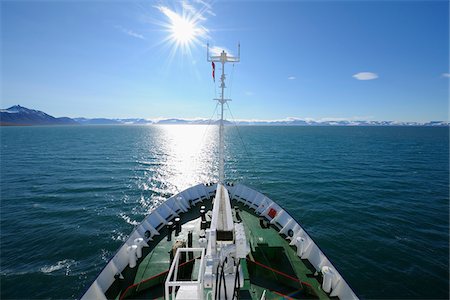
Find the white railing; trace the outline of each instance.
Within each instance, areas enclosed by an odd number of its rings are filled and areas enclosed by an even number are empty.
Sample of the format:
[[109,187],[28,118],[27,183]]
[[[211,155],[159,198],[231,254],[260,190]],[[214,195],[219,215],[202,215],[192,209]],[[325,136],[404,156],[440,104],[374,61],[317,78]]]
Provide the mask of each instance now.
[[[178,248],[169,271],[165,284],[165,300],[177,299],[179,300],[198,299],[202,300],[204,298],[203,279],[205,263],[204,257],[205,255],[205,248]],[[200,254],[200,262],[197,273],[193,268],[193,275],[195,272],[198,274],[196,279],[193,279],[189,281],[178,281],[179,258],[182,252],[193,252],[195,258],[196,252]]]
[[276,203],[264,195],[242,184],[235,184],[237,185],[227,187],[230,193],[230,197],[235,199],[251,208],[255,209],[256,213],[268,219],[270,223],[277,227],[280,234],[286,234],[286,239],[290,240],[290,245],[295,245],[297,248],[297,254],[300,258],[308,260],[314,267],[318,271],[322,272],[326,278],[324,285],[327,293],[331,296],[336,296],[340,299],[358,299],[355,293],[325,255],[315,243],[305,230],[282,208]]
[[[207,186],[203,184],[198,184],[187,189],[171,197],[157,207],[133,230],[128,238],[99,274],[90,287],[86,290],[81,298],[82,300],[89,299],[106,299],[105,294],[108,289],[113,283],[115,274],[121,273],[127,266],[129,262],[127,252],[127,248],[133,245],[135,239],[142,238],[148,243],[152,241],[152,239],[155,235],[159,235],[159,229],[165,224],[172,219],[179,213],[185,210],[189,210],[191,206],[209,197],[212,192],[216,190],[216,184]],[[148,230],[149,237],[145,237]]]

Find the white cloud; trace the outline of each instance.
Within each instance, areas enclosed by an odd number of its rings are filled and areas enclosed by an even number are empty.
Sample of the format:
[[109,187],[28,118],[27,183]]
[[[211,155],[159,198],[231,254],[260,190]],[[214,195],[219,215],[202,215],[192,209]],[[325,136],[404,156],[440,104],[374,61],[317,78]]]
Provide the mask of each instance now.
[[181,2],[182,12],[178,13],[174,10],[166,6],[160,5],[153,6],[157,9],[171,21],[168,23],[164,23],[163,25],[168,31],[173,30],[173,24],[180,24],[192,26],[192,30],[194,31],[194,38],[193,38],[196,43],[199,43],[199,38],[203,38],[205,39],[209,38],[208,34],[209,30],[205,27],[200,24],[207,20],[204,16],[203,9],[198,9],[191,4],[186,1]]
[[164,14],[172,21],[178,18],[186,18],[190,20],[198,26],[199,21],[206,21],[207,19],[205,16],[206,13],[215,16],[215,13],[210,9],[212,8],[210,4],[204,1],[190,1],[184,0],[180,2],[182,10],[182,12],[178,13],[166,6],[162,5],[158,5],[154,6]]
[[194,6],[190,4],[186,1],[182,1],[182,6],[185,11],[189,11],[189,12],[194,15],[198,12],[197,11],[194,7]]
[[135,32],[131,30],[125,28],[121,26],[116,26],[116,28],[120,30],[122,32],[128,35],[129,36],[140,39],[145,40],[145,37],[141,34]]
[[193,2],[200,4],[201,4],[206,7],[211,9],[211,4],[205,1],[201,0],[194,0]]
[[202,6],[201,11],[206,13],[212,16],[216,16],[216,15],[212,10],[212,5],[208,1],[198,0],[193,0],[193,3],[200,4],[198,5]]
[[290,80],[294,80],[297,78],[294,76],[290,76],[286,79]]
[[358,80],[371,80],[379,78],[377,77],[379,76],[375,73],[369,72],[359,72],[361,73],[354,74],[352,77]]
[[161,14],[162,13],[172,21],[181,18],[178,14],[169,8],[165,6],[159,5],[154,7],[160,10]]
[[441,76],[446,78],[450,78],[450,73],[443,73]]

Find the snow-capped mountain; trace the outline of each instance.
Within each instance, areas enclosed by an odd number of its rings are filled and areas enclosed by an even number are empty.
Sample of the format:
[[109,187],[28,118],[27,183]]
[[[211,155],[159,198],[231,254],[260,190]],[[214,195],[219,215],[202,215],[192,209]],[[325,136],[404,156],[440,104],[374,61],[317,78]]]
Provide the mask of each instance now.
[[56,118],[41,111],[26,108],[19,105],[15,105],[7,109],[0,110],[0,125],[76,125],[79,124],[72,119],[66,117]]
[[[151,125],[188,125],[192,124],[197,125],[213,125],[217,124],[218,120],[210,120],[201,118],[191,119],[172,118],[152,120],[140,118],[112,119],[104,118],[76,118],[72,119],[66,117],[56,118],[41,111],[26,108],[19,105],[15,105],[7,109],[0,110],[0,125]],[[249,120],[225,121],[225,125],[254,126],[450,126],[449,121],[411,122],[387,121],[346,120],[318,120],[294,118],[288,118],[281,120]]]

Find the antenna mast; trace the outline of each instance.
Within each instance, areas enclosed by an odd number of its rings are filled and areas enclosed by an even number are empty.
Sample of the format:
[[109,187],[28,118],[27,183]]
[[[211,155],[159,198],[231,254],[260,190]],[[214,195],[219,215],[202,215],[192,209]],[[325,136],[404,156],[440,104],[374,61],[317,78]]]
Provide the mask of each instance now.
[[219,56],[209,56],[209,44],[207,44],[207,61],[212,62],[220,62],[222,65],[222,73],[220,78],[221,84],[220,83],[221,93],[220,98],[213,99],[217,101],[221,104],[221,117],[219,127],[219,183],[224,184],[224,104],[229,101],[232,99],[225,99],[224,97],[225,81],[226,77],[224,71],[225,67],[225,63],[230,62],[240,62],[240,44],[238,44],[238,57],[227,56],[229,55],[223,49]]

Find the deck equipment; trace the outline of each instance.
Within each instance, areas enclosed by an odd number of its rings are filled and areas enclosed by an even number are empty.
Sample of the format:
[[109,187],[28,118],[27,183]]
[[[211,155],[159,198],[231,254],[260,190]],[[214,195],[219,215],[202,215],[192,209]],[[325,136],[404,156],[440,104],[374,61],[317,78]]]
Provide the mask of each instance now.
[[237,57],[229,56],[225,50],[216,56],[210,56],[208,44],[207,61],[214,63],[220,63],[222,67],[220,81],[221,95],[217,100],[221,107],[219,127],[219,181],[215,183],[202,183],[189,188],[169,198],[146,216],[82,295],[81,299],[168,299],[184,300],[193,299],[218,300],[251,299],[255,300],[274,299],[359,299],[335,267],[300,224],[283,208],[265,195],[244,185],[226,182],[224,174],[224,104],[232,100],[224,98],[225,80],[225,64],[240,62],[240,45]]

